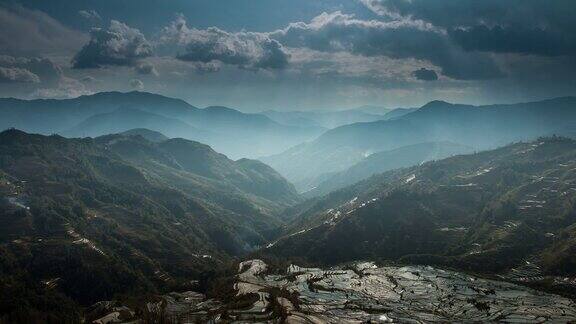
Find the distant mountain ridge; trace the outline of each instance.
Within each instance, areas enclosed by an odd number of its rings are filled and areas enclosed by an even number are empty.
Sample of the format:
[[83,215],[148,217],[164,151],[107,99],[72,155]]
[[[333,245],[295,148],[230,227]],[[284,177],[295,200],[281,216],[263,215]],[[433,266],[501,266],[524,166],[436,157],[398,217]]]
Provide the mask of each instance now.
[[417,165],[428,161],[437,160],[459,154],[468,153],[473,152],[472,148],[461,145],[448,142],[427,142],[423,143],[405,146],[389,151],[378,152],[371,155],[344,171],[324,176],[326,179],[321,180],[316,184],[309,184],[314,188],[304,194],[306,197],[321,196],[368,178],[373,175],[391,170]]
[[375,106],[363,106],[358,108],[345,110],[333,111],[282,111],[268,110],[260,113],[279,123],[286,125],[296,126],[319,127],[330,129],[350,124],[361,122],[369,122],[381,120],[385,120],[398,117],[410,112],[414,109],[406,109],[402,108],[396,109],[391,109]]
[[335,128],[344,125],[356,122],[366,122],[379,120],[383,119],[383,115],[373,114],[355,110],[333,111],[279,111],[270,110],[266,111],[263,111],[262,114],[277,122],[282,124],[295,126],[300,125],[320,127],[327,129]]
[[533,139],[539,136],[558,134],[571,135],[576,129],[576,97],[565,97],[536,102],[506,105],[475,106],[467,105],[457,105],[439,101],[432,102],[415,111],[394,119],[348,125],[329,130],[314,141],[296,146],[281,154],[268,157],[262,159],[294,183],[302,183],[326,173],[340,172],[361,161],[367,154],[399,148],[403,146],[433,141],[447,141],[481,150],[492,148],[516,141]]
[[380,115],[385,115],[389,113],[394,110],[396,109],[394,108],[388,108],[380,106],[372,105],[364,105],[359,107],[351,109],[349,110],[359,111],[371,114]]
[[61,133],[63,135],[69,137],[96,137],[108,134],[120,133],[138,128],[149,129],[153,129],[170,137],[181,137],[194,138],[198,140],[204,140],[209,136],[209,132],[198,129],[178,119],[152,113],[139,109],[124,107],[109,113],[104,113],[91,116],[74,127]]
[[[56,133],[77,137],[85,136],[89,132],[91,136],[107,135],[111,132],[120,132],[135,128],[146,128],[164,133],[170,136],[175,135],[208,143],[224,153],[233,157],[247,157],[246,152],[255,157],[281,151],[289,147],[314,138],[323,132],[323,128],[313,127],[287,126],[275,122],[265,116],[257,114],[246,114],[230,108],[220,107],[197,108],[181,100],[150,93],[133,91],[128,93],[114,92],[104,92],[72,99],[58,100],[22,100],[10,98],[0,99],[0,130],[12,127],[35,133],[48,134]],[[150,118],[150,114],[162,117]],[[111,126],[116,118],[116,126]],[[252,150],[244,150],[249,145]],[[159,124],[154,123],[155,118]]]

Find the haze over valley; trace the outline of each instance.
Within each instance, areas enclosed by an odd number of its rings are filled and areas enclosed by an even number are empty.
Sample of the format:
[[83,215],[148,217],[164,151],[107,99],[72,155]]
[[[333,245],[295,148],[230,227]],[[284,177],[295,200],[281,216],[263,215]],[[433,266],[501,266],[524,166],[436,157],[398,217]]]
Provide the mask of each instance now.
[[26,1],[0,1],[0,324],[25,323],[446,323],[451,322],[576,323],[576,79],[573,74],[576,55],[576,5],[571,1],[428,1],[424,0],[222,1]]

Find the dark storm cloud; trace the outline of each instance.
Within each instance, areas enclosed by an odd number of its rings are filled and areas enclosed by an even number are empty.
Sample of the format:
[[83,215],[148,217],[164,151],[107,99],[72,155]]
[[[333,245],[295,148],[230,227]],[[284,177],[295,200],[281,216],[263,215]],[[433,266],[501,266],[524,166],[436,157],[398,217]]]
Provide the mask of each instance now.
[[318,16],[309,23],[295,23],[280,31],[272,33],[271,37],[290,47],[305,47],[320,51],[330,51],[334,52],[343,51],[365,56],[383,56],[400,59],[412,58],[426,60],[441,68],[443,74],[454,79],[467,80],[496,78],[503,75],[490,57],[479,53],[466,53],[452,43],[445,33],[431,25],[421,22],[407,20],[386,22],[374,20],[360,20],[351,15],[336,12]]
[[397,19],[401,17],[424,21],[445,29],[453,40],[467,50],[472,50],[505,53],[532,54],[546,56],[569,55],[576,56],[576,3],[572,0],[554,0],[550,1],[532,0],[485,0],[481,1],[469,0],[452,1],[448,0],[362,0],[367,6],[380,15],[392,17]]
[[451,27],[480,24],[493,25],[513,25],[531,22],[533,26],[567,30],[576,25],[572,17],[576,10],[573,0],[552,0],[548,1],[534,0],[508,0],[504,1],[498,0],[461,0],[457,1],[449,0],[360,0],[381,15],[397,15],[430,22],[436,26]]
[[414,77],[420,80],[427,81],[434,81],[438,80],[438,76],[434,70],[430,70],[423,68],[420,69],[415,71],[412,74]]
[[137,29],[132,28],[118,21],[112,20],[109,29],[94,28],[91,32],[91,40],[76,55],[73,60],[73,67],[77,69],[90,68],[99,68],[107,65],[126,66],[133,66],[138,60],[152,55],[152,46],[141,32]]
[[547,30],[522,27],[508,28],[497,26],[491,28],[483,25],[466,28],[458,28],[450,30],[449,33],[453,40],[463,47],[465,50],[472,51],[476,50],[489,52],[506,53],[531,54],[545,56],[576,55],[576,42],[565,35]]
[[184,61],[208,63],[214,61],[218,61],[223,63],[251,69],[284,69],[288,64],[289,56],[281,44],[264,33],[242,32],[229,32],[213,27],[202,30],[188,27],[184,18],[180,15],[171,25],[163,29],[159,42],[164,49],[171,47],[181,51],[177,58]]
[[[0,96],[10,96],[67,97],[92,91],[128,89],[130,79],[141,79],[148,90],[199,101],[208,105],[223,100],[250,108],[257,101],[265,107],[270,99],[282,107],[298,102],[304,107],[344,107],[343,97],[351,104],[368,100],[386,101],[390,105],[410,105],[431,98],[498,101],[521,100],[538,97],[573,95],[576,88],[573,72],[576,68],[575,26],[576,7],[573,0],[320,0],[259,0],[143,1],[9,0],[22,6],[0,4],[0,54],[8,54],[21,63],[0,64],[5,82],[0,85]],[[75,68],[106,67],[101,69],[69,71],[71,60]],[[59,66],[32,57],[48,58]],[[421,82],[425,79],[434,79],[433,72],[439,80],[435,82]],[[89,34],[91,27],[104,27]],[[184,13],[173,23],[175,13]],[[320,87],[329,94],[319,96]],[[112,17],[122,22],[108,23]]]

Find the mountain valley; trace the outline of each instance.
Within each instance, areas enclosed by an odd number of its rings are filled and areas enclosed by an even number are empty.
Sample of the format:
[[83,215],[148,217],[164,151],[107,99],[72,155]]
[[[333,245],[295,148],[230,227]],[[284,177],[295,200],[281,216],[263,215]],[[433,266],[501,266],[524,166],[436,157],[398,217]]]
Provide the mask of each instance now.
[[[280,155],[261,159],[273,162],[292,155],[281,165],[304,171],[294,185],[263,161],[244,158],[232,159],[207,144],[187,138],[194,137],[210,142],[223,134],[219,127],[246,128],[252,117],[227,119],[238,113],[221,107],[205,108],[220,116],[202,120],[213,128],[197,128],[183,116],[190,113],[186,103],[181,110],[173,102],[160,109],[145,105],[124,107],[106,94],[81,100],[98,100],[99,114],[91,115],[62,134],[69,136],[33,134],[12,128],[0,133],[0,261],[3,321],[44,323],[56,318],[68,321],[160,323],[207,322],[311,322],[328,323],[341,321],[406,322],[488,321],[551,322],[575,320],[574,305],[576,286],[576,140],[549,134],[558,132],[570,136],[572,97],[537,103],[483,108],[434,102],[394,119],[352,124],[329,130],[317,140],[301,143]],[[525,127],[546,105],[552,108],[538,129]],[[312,153],[319,169],[302,167],[308,153],[321,143],[324,150]],[[72,109],[66,100],[62,106],[86,114],[84,104]],[[510,119],[520,111],[523,119],[515,125]],[[263,129],[255,126],[253,136],[262,136]],[[35,119],[26,118],[25,123],[31,128]],[[481,126],[470,128],[469,118]],[[140,92],[124,95],[140,97]]]

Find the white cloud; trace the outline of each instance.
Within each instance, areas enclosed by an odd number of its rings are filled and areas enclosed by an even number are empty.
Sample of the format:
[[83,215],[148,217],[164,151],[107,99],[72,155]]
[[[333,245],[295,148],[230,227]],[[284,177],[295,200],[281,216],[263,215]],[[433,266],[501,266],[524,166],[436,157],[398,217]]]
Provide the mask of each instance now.
[[80,10],[78,13],[80,16],[92,22],[99,21],[101,20],[101,18],[99,14],[94,10]]
[[184,16],[178,16],[176,20],[162,30],[158,42],[161,50],[176,52],[178,58],[184,61],[207,63],[216,61],[245,68],[261,69],[284,69],[288,64],[289,56],[281,44],[264,33],[242,32],[230,33],[214,27],[202,30],[188,27]]
[[137,79],[133,79],[129,81],[129,84],[131,88],[140,90],[144,89],[144,84],[141,80]]
[[140,31],[116,20],[112,20],[108,29],[96,28],[91,31],[91,39],[76,55],[73,60],[73,68],[99,68],[107,65],[128,66],[136,64],[138,60],[152,55],[152,46]]
[[57,99],[61,99],[74,98],[82,95],[86,95],[93,94],[81,82],[75,79],[66,77],[62,77],[59,81],[54,87],[46,88],[41,88],[34,91],[29,97],[36,98]]

